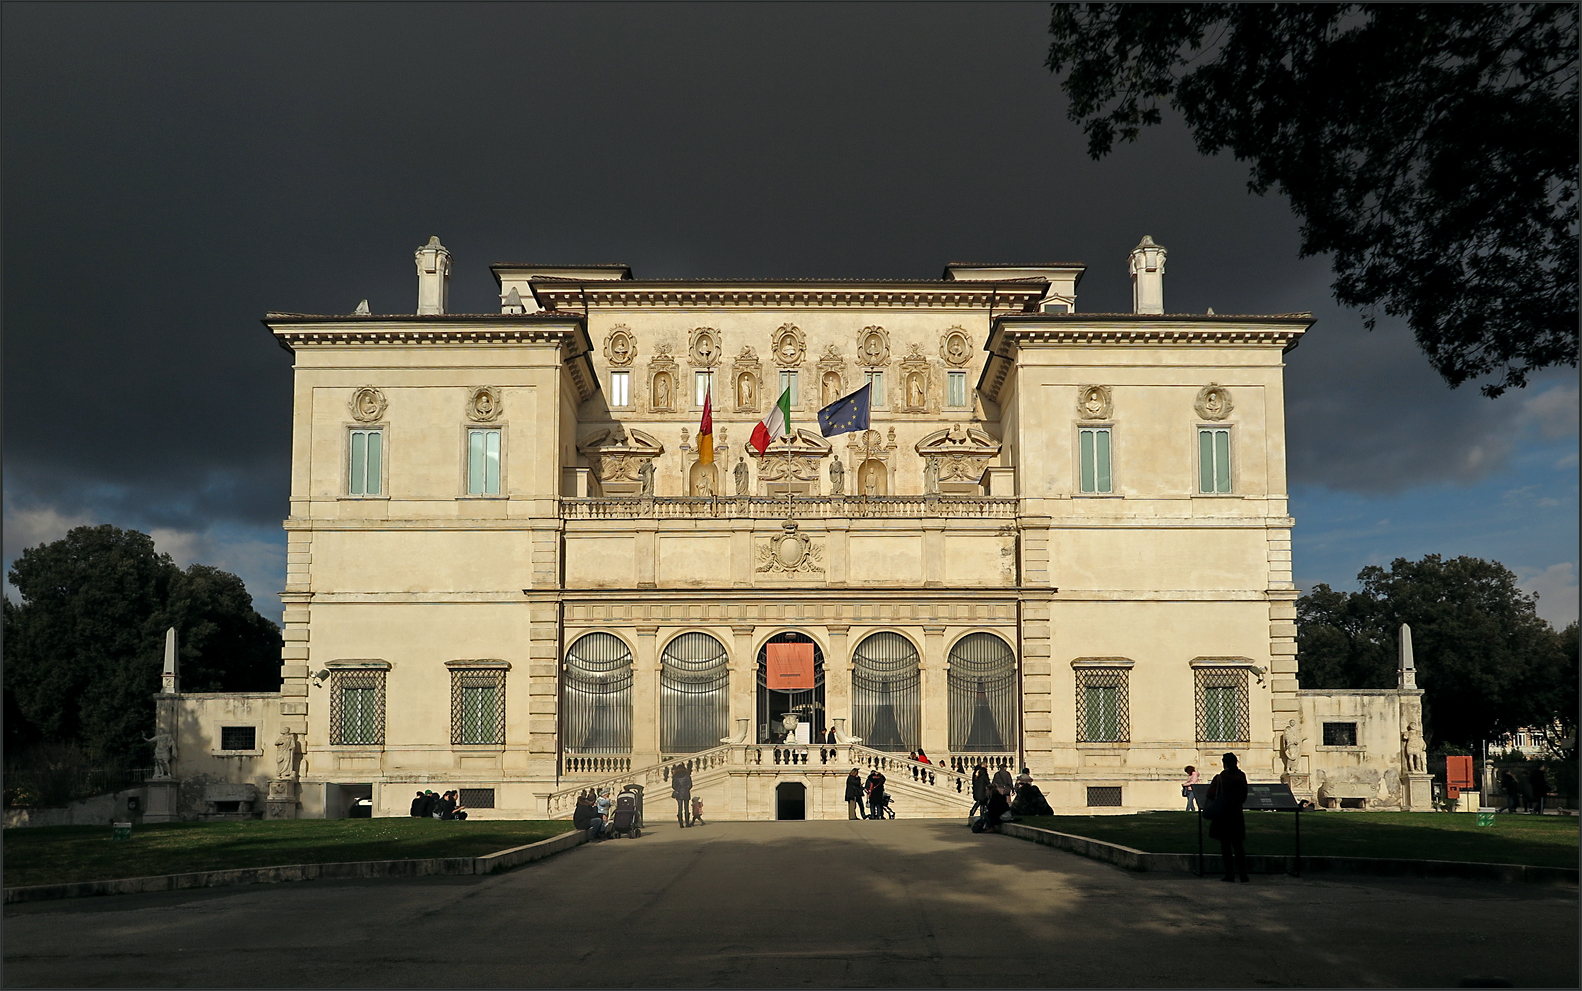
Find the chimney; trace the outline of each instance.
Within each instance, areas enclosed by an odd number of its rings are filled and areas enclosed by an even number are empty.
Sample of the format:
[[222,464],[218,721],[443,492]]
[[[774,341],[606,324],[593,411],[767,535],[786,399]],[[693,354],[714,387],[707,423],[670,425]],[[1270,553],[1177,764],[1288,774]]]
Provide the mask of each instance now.
[[415,258],[419,276],[418,302],[417,311],[418,315],[446,313],[447,308],[451,254],[440,242],[437,236],[431,236],[427,244],[417,250]]
[[1138,314],[1163,314],[1163,272],[1167,253],[1164,248],[1155,244],[1151,236],[1145,235],[1129,255],[1129,268],[1133,285],[1134,312]]

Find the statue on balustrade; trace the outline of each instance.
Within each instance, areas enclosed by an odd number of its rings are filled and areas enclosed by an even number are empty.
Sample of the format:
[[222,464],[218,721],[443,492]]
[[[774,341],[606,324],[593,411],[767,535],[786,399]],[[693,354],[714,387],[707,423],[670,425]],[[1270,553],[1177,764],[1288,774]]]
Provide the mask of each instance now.
[[641,486],[640,493],[642,497],[654,497],[655,470],[652,460],[645,460],[638,472]]
[[844,479],[845,471],[840,459],[836,458],[831,461],[829,472],[831,485],[831,496],[844,496]]
[[739,458],[738,464],[733,470],[735,486],[735,493],[738,497],[748,495],[749,473],[743,456]]

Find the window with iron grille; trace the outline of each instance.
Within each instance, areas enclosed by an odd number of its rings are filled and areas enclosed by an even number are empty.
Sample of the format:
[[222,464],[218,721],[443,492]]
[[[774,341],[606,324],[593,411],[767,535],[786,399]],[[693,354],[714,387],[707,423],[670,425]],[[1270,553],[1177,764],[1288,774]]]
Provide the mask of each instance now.
[[1076,674],[1076,721],[1079,743],[1129,742],[1128,671],[1124,667],[1079,669]]
[[505,670],[498,669],[452,668],[451,673],[451,710],[452,718],[451,741],[453,745],[504,744],[505,706]]
[[468,809],[495,809],[495,788],[462,788],[460,790],[459,801],[461,806]]
[[725,648],[712,636],[698,631],[682,634],[669,642],[660,655],[660,729],[661,749],[664,754],[684,754],[697,752],[718,746],[729,725],[729,660]]
[[949,700],[949,744],[951,753],[998,753],[1015,747],[1017,738],[1017,676],[1014,653],[1005,641],[989,633],[971,633],[952,646],[948,659],[947,681]]
[[250,751],[256,749],[256,726],[223,726],[221,730],[221,750]]
[[385,670],[355,670],[334,671],[331,684],[330,737],[332,744],[349,745],[382,745],[384,741],[385,717]]
[[867,636],[854,651],[852,673],[852,710],[854,727],[866,746],[879,750],[902,753],[915,750],[920,746],[920,658],[914,644],[895,632],[880,632]]
[[1357,724],[1353,722],[1325,722],[1322,727],[1323,735],[1323,745],[1337,747],[1353,747],[1357,745]]
[[1087,802],[1087,807],[1122,807],[1122,788],[1118,786],[1090,786],[1086,788]]
[[625,642],[610,633],[594,632],[579,637],[567,651],[563,680],[562,709],[562,737],[564,749],[573,754],[630,754],[632,749],[632,654]]
[[1196,673],[1196,718],[1199,741],[1215,743],[1244,743],[1249,741],[1249,706],[1246,670],[1231,668],[1197,668]]

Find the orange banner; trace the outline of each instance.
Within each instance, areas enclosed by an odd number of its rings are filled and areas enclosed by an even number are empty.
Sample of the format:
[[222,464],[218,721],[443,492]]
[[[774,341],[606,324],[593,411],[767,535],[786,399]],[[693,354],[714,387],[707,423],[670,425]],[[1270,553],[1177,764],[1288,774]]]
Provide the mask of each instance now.
[[767,688],[778,691],[806,691],[814,688],[814,658],[813,643],[772,643],[767,645],[766,654]]

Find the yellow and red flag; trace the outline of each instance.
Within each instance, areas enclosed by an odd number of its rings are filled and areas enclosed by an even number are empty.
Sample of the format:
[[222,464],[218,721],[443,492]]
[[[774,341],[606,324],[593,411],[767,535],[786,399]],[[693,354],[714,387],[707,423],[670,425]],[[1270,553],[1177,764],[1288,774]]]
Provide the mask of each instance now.
[[698,436],[697,446],[699,463],[705,465],[711,465],[714,461],[711,406],[711,388],[706,394]]

